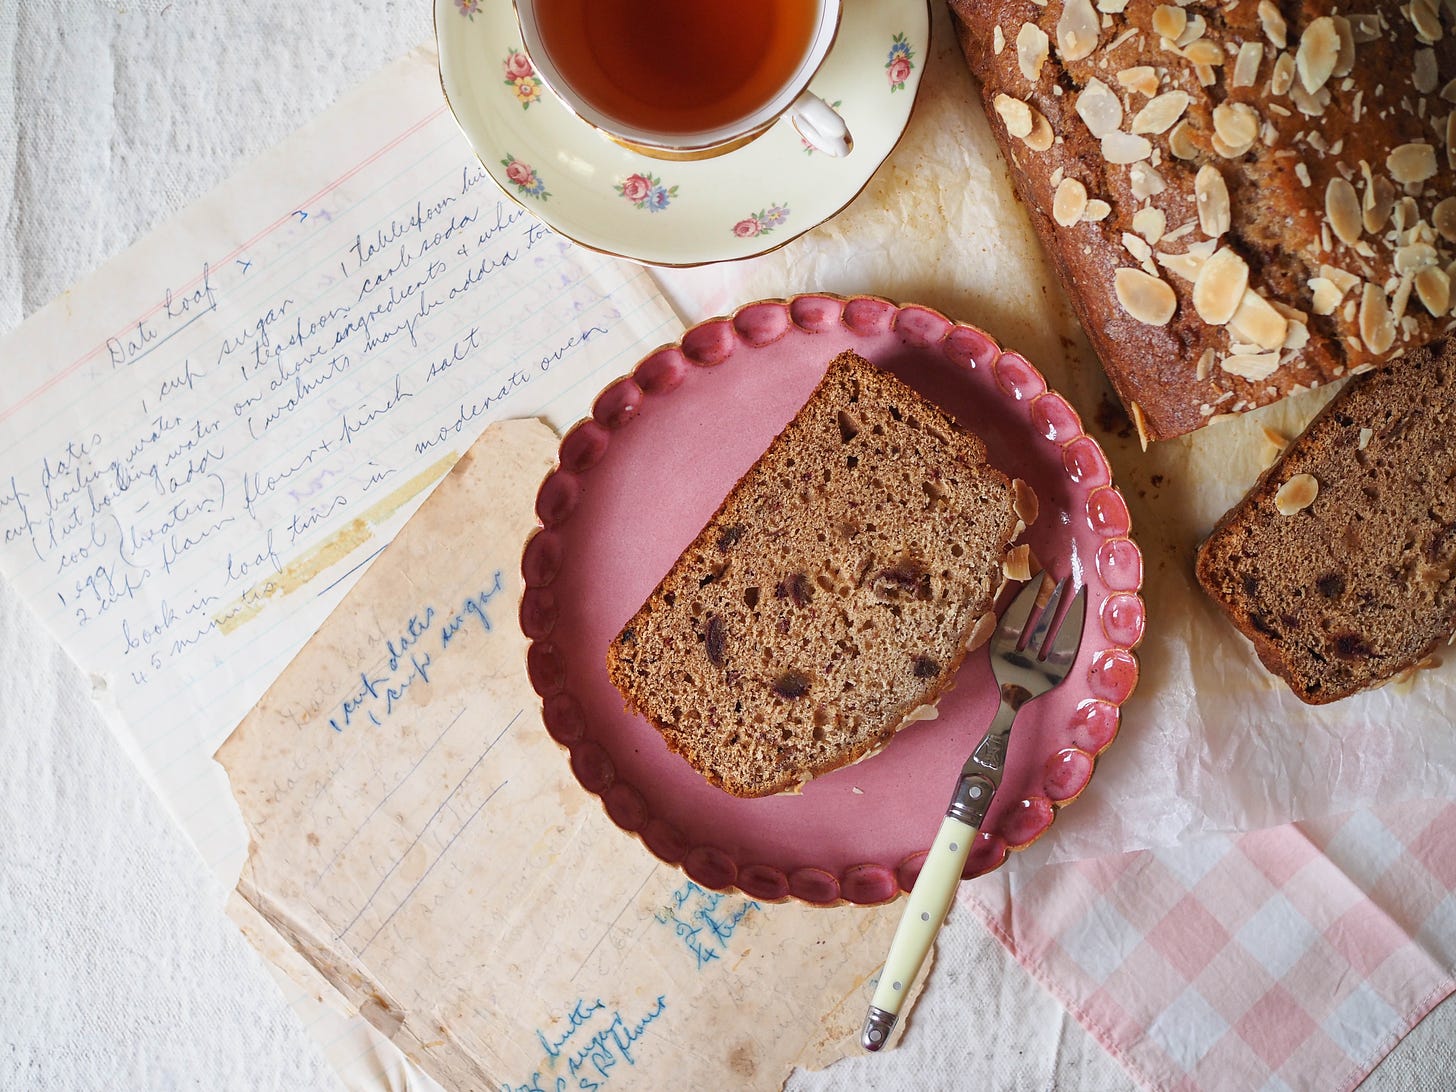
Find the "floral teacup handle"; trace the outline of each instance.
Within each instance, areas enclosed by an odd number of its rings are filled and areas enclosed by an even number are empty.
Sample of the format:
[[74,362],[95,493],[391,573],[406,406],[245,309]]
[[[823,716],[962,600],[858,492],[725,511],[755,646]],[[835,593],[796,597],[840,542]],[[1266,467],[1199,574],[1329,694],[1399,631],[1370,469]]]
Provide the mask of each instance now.
[[847,126],[842,117],[821,98],[806,90],[790,107],[787,113],[803,139],[817,150],[833,157],[846,157],[851,150],[853,142]]

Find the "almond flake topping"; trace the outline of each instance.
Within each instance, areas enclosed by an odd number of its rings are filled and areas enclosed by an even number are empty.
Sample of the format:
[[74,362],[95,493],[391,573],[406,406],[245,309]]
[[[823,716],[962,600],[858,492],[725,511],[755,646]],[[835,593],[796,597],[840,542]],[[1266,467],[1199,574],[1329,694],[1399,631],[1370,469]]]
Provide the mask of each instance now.
[[1166,229],[1166,217],[1162,210],[1151,206],[1137,210],[1132,219],[1132,228],[1150,244],[1157,244],[1163,236]]
[[1196,66],[1222,66],[1224,59],[1224,54],[1220,47],[1213,41],[1206,39],[1199,39],[1190,43],[1182,52],[1185,59]]
[[1367,427],[1362,427],[1359,431],[1357,443],[1357,448],[1362,451],[1366,449],[1370,440],[1373,436],[1373,430]]
[[1263,43],[1251,41],[1241,44],[1233,70],[1231,85],[1236,88],[1254,86],[1257,81],[1258,70],[1263,56]]
[[1153,31],[1163,38],[1175,42],[1183,32],[1187,24],[1187,13],[1180,7],[1164,4],[1154,9],[1151,22]]
[[1437,253],[1433,246],[1423,243],[1409,243],[1398,248],[1395,253],[1394,267],[1397,273],[1401,274],[1418,272],[1423,269],[1437,264]]
[[1152,152],[1152,145],[1145,137],[1118,131],[1114,131],[1102,137],[1102,156],[1109,164],[1128,164],[1148,159]]
[[1250,342],[1268,351],[1275,351],[1282,348],[1288,336],[1288,320],[1268,302],[1251,289],[1246,289],[1241,302],[1229,324],[1229,329],[1240,340]]
[[1100,22],[1089,0],[1066,0],[1056,28],[1057,49],[1063,62],[1072,62],[1089,56],[1097,46],[1100,30]]
[[1349,75],[1353,68],[1355,57],[1355,44],[1352,27],[1348,18],[1336,15],[1332,18],[1339,40],[1339,48],[1332,76],[1341,77]]
[[1343,296],[1342,291],[1331,281],[1323,277],[1316,277],[1309,280],[1308,285],[1312,293],[1312,301],[1311,308],[1314,313],[1320,315],[1330,315],[1336,310]]
[[1045,151],[1051,148],[1055,140],[1054,134],[1047,119],[1038,111],[1032,108],[1031,112],[1033,124],[1032,134],[1022,139],[1027,147],[1035,151]]
[[1277,58],[1272,71],[1270,85],[1270,93],[1276,96],[1282,96],[1288,93],[1292,87],[1295,75],[1296,67],[1294,57],[1287,53],[1281,53]]
[[1191,99],[1186,92],[1174,90],[1154,97],[1132,118],[1131,131],[1136,134],[1160,134],[1165,132],[1181,118]]
[[1223,371],[1240,377],[1252,382],[1258,382],[1266,379],[1276,371],[1279,365],[1279,354],[1274,352],[1260,354],[1230,354],[1220,359],[1220,366]]
[[1360,201],[1352,184],[1341,177],[1332,177],[1327,185],[1325,197],[1326,217],[1336,236],[1347,245],[1354,245],[1361,237],[1363,225]]
[[1195,195],[1200,227],[1204,234],[1216,239],[1231,228],[1231,206],[1225,182],[1218,168],[1208,163],[1199,169],[1195,178]]
[[1137,269],[1119,267],[1114,276],[1114,286],[1117,297],[1128,314],[1135,319],[1146,324],[1159,326],[1166,325],[1175,312],[1177,300],[1173,289],[1159,278]]
[[1446,315],[1451,303],[1451,289],[1450,278],[1445,270],[1433,266],[1422,269],[1416,276],[1414,283],[1417,296],[1430,314],[1438,318]]
[[1325,15],[1310,22],[1302,34],[1296,56],[1296,67],[1303,86],[1311,94],[1317,93],[1326,83],[1332,74],[1339,56],[1340,42],[1339,35],[1332,18]]
[[1023,139],[1031,134],[1033,125],[1031,108],[1024,102],[1003,94],[996,95],[992,104],[1011,135]]
[[1249,272],[1246,262],[1236,253],[1226,246],[1216,251],[1202,266],[1195,281],[1192,296],[1194,308],[1203,320],[1212,325],[1225,325],[1230,321],[1241,303],[1248,281]]
[[1182,48],[1203,37],[1206,31],[1206,23],[1202,16],[1195,13],[1186,23],[1185,28],[1175,41],[1175,45]]
[[1362,340],[1367,348],[1376,353],[1385,353],[1393,344],[1396,332],[1394,319],[1387,304],[1385,294],[1379,285],[1367,283],[1364,287],[1359,309],[1359,327]]
[[1456,242],[1456,197],[1449,197],[1436,204],[1432,214],[1432,224],[1444,239],[1450,242]]
[[1429,144],[1421,142],[1402,144],[1393,150],[1387,158],[1386,163],[1392,177],[1398,183],[1403,185],[1420,183],[1432,177],[1437,171],[1435,148]]
[[1042,67],[1049,54],[1049,37],[1037,24],[1026,22],[1021,26],[1016,39],[1018,64],[1023,77],[1034,83],[1038,81]]
[[1110,204],[1100,199],[1090,199],[1087,203],[1083,219],[1089,222],[1098,222],[1107,218],[1111,212]]
[[1147,163],[1138,162],[1129,166],[1130,186],[1133,195],[1141,201],[1164,191],[1167,185],[1161,174]]
[[1362,161],[1361,166],[1366,178],[1366,184],[1362,207],[1363,221],[1365,229],[1372,234],[1378,233],[1384,226],[1391,214],[1395,200],[1394,188],[1388,179],[1383,176],[1373,176],[1367,163]]
[[1328,265],[1320,265],[1320,276],[1334,284],[1342,296],[1361,283],[1359,277],[1341,268]]
[[1434,0],[1411,0],[1409,8],[1409,16],[1420,38],[1428,42],[1434,42],[1442,39],[1443,31]]
[[1212,113],[1215,136],[1232,151],[1226,156],[1230,158],[1244,153],[1259,136],[1259,119],[1257,113],[1248,104],[1224,102],[1215,107]]
[[1281,50],[1287,46],[1287,27],[1286,22],[1277,5],[1270,0],[1259,0],[1257,10],[1264,33],[1274,47]]
[[1198,150],[1193,138],[1193,129],[1185,120],[1178,123],[1169,136],[1169,151],[1175,158],[1186,161],[1197,158]]
[[1118,96],[1099,79],[1094,78],[1089,80],[1077,97],[1075,108],[1094,137],[1102,138],[1118,130],[1121,126],[1123,118],[1123,106]]
[[1087,192],[1083,183],[1075,179],[1065,178],[1058,186],[1054,195],[1052,213],[1054,221],[1061,226],[1070,227],[1081,220],[1087,205]]
[[1180,254],[1157,252],[1155,256],[1158,263],[1185,281],[1195,282],[1199,272],[1207,259],[1207,255],[1201,253],[1191,252]]
[[1148,243],[1139,236],[1130,232],[1121,232],[1121,239],[1123,246],[1133,257],[1146,266],[1151,259],[1152,251]]
[[1135,66],[1120,70],[1117,74],[1118,83],[1124,88],[1150,97],[1156,94],[1159,85],[1156,71],[1150,66]]
[[1415,50],[1413,77],[1414,88],[1422,94],[1429,94],[1435,91],[1439,82],[1437,63],[1434,50],[1429,47]]
[[998,23],[993,29],[992,40],[993,48],[993,52],[997,57],[1002,53],[1005,47],[1005,37],[1002,29]]
[[1306,472],[1294,475],[1283,484],[1276,493],[1274,503],[1277,511],[1284,516],[1292,516],[1310,506],[1318,496],[1319,484],[1316,478]]

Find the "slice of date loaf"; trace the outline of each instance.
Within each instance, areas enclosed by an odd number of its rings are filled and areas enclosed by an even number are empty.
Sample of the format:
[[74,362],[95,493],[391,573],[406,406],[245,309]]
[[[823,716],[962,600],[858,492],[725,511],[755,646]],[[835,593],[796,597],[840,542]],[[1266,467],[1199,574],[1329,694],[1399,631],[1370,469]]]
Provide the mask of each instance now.
[[1351,380],[1240,503],[1223,517],[1198,553],[1196,571],[1203,588],[1252,642],[1262,662],[1309,704],[1327,703],[1380,683],[1417,664],[1456,628],[1456,342],[1448,340]]
[[1007,550],[1034,512],[1030,492],[987,464],[984,444],[896,378],[848,351],[835,358],[806,404],[744,477],[608,649],[608,673],[628,703],[658,728],[667,743],[712,783],[737,796],[753,797],[782,792],[873,752],[945,689],[970,646],[990,635]]

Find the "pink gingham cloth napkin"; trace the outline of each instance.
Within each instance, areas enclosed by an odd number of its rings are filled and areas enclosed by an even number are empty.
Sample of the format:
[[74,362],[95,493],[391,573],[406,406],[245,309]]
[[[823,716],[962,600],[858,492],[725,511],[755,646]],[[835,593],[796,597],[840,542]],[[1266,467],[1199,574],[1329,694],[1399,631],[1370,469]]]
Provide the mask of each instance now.
[[1142,1085],[1167,1090],[1349,1089],[1357,1085],[1405,1034],[1456,985],[1456,804],[1425,802],[1306,822],[1238,836],[1204,838],[1172,849],[1143,851],[1035,869],[1003,869],[964,885],[961,904],[976,913],[1013,954]]

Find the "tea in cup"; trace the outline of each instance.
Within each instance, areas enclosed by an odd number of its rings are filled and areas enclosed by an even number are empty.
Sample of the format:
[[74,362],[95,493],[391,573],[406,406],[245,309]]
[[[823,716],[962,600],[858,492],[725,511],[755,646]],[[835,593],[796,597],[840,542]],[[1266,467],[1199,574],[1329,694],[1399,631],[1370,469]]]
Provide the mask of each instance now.
[[624,145],[658,158],[693,159],[729,152],[760,135],[781,117],[788,117],[808,144],[832,156],[847,156],[853,144],[843,118],[807,87],[833,45],[842,8],[841,0],[667,0],[651,7],[627,0],[515,0],[524,47],[538,75],[580,117]]

